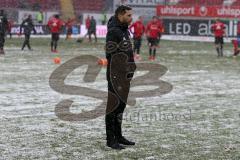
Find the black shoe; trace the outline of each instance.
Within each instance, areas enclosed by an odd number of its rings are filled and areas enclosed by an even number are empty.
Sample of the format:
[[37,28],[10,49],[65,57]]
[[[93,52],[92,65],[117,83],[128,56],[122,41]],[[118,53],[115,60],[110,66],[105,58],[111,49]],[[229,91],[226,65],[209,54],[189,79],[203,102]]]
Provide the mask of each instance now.
[[121,144],[126,145],[135,145],[135,142],[132,142],[128,140],[124,137],[120,137],[122,138],[118,138],[118,142]]
[[113,143],[108,143],[107,141],[107,146],[113,149],[120,150],[125,149],[125,147],[124,147],[118,143],[117,142]]

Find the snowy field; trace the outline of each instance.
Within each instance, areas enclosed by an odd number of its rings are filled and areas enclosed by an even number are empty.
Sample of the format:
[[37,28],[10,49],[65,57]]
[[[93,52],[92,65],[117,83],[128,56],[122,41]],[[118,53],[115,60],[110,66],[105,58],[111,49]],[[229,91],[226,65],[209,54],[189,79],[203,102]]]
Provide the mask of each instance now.
[[[169,93],[161,96],[149,97],[147,90],[152,90],[154,86],[143,86],[137,89],[146,90],[146,97],[137,99],[136,104],[126,108],[123,124],[123,134],[130,139],[136,141],[136,145],[121,151],[116,151],[106,148],[104,116],[87,121],[70,121],[62,120],[55,114],[55,108],[58,103],[66,98],[75,101],[69,111],[76,114],[85,111],[89,111],[102,103],[101,99],[83,96],[87,93],[76,95],[61,94],[55,91],[49,86],[49,76],[61,65],[53,63],[53,58],[57,56],[61,57],[63,63],[75,57],[86,54],[104,57],[103,45],[105,40],[100,40],[98,44],[77,43],[73,40],[68,41],[60,40],[59,54],[49,53],[49,39],[32,39],[32,45],[33,51],[20,51],[21,39],[7,40],[6,45],[6,56],[0,56],[0,121],[0,159],[7,160],[17,159],[21,160],[34,159],[71,159],[76,160],[101,159],[118,160],[123,159],[158,160],[240,160],[240,57],[232,58],[232,48],[230,44],[225,44],[225,58],[217,58],[213,43],[162,41],[156,63],[164,65],[168,68],[168,72],[159,78],[173,85],[173,90]],[[65,83],[76,86],[83,86],[106,93],[105,67],[102,69],[95,82],[84,83],[83,78],[87,66],[82,66],[73,71],[67,78]],[[142,52],[144,61],[148,62],[147,49],[146,44]],[[151,114],[157,114],[162,116],[155,119],[149,118]],[[137,72],[136,77],[145,74],[144,72]]]

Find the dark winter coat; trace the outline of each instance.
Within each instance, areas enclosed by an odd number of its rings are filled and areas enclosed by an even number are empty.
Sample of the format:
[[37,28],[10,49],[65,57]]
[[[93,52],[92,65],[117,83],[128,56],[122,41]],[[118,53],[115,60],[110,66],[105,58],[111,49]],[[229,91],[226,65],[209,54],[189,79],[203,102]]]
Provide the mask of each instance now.
[[108,23],[108,30],[106,40],[106,57],[108,61],[107,72],[107,79],[108,81],[112,81],[113,79],[122,80],[123,84],[126,79],[131,80],[136,69],[136,65],[135,65],[133,52],[132,45],[130,38],[130,34],[128,30],[128,26],[127,24],[123,24],[114,16],[112,17],[111,17]]
[[34,25],[32,19],[28,18],[24,20],[21,25],[20,30],[20,34],[22,32],[22,28],[24,28],[24,34],[30,35],[33,30],[36,34],[36,31],[34,27]]

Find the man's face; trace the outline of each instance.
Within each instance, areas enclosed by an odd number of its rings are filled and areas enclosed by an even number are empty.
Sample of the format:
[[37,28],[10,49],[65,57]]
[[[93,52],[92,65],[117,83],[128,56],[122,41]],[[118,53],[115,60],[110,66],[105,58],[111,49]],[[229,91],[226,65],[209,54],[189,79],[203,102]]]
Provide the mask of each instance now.
[[122,16],[122,23],[126,23],[126,24],[130,25],[132,21],[132,10],[126,10],[126,13],[124,15],[120,15]]
[[153,22],[157,22],[157,18],[153,18]]

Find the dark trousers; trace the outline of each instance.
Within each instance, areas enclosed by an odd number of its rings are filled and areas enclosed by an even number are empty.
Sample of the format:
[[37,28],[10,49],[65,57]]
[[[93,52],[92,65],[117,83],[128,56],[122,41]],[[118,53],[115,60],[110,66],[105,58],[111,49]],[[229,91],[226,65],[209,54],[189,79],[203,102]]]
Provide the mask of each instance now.
[[134,53],[139,54],[140,54],[140,51],[142,39],[140,38],[134,38]]
[[93,41],[92,40],[91,35],[93,34],[95,38],[95,42],[97,42],[97,40],[96,31],[91,31],[91,29],[88,33],[89,38],[89,42]]
[[113,86],[112,82],[108,82],[108,98],[106,112],[105,119],[106,129],[107,141],[110,142],[114,141],[122,137],[122,129],[121,129],[123,114],[124,110],[126,107],[127,99],[130,87],[130,82],[128,82],[123,86],[122,91],[121,93],[116,92],[115,88],[119,88],[117,87],[113,87]]
[[56,51],[58,45],[58,41],[60,37],[59,33],[52,33],[51,44],[51,48],[52,52],[55,48]]
[[236,50],[235,52],[234,50],[234,56],[237,56],[240,52],[240,51]]
[[27,44],[28,49],[31,50],[30,41],[30,34],[25,34],[25,38],[22,48],[23,51],[25,47]]
[[0,33],[0,49],[3,49],[5,41],[5,34],[4,33]]

